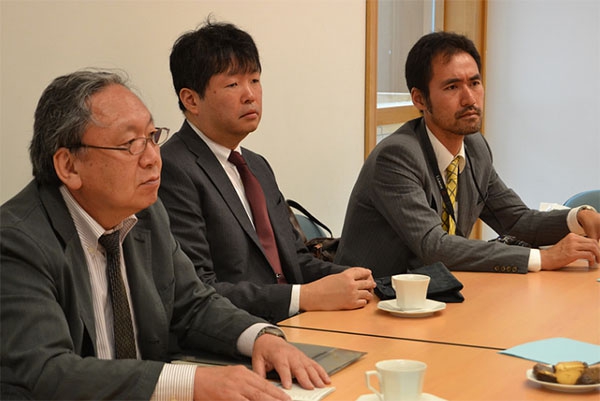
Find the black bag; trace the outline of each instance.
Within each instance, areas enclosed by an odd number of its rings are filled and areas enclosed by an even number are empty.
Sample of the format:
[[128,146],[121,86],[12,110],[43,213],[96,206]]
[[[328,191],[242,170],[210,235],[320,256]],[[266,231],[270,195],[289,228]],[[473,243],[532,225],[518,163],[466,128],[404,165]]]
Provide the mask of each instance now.
[[[339,238],[333,237],[332,231],[323,223],[315,217],[296,201],[289,199],[286,202],[288,206],[289,214],[289,219],[294,228],[299,234],[309,251],[317,258],[326,261],[333,262],[339,242]],[[313,224],[322,228],[329,233],[329,237],[316,237],[308,240],[297,219],[292,209],[292,208],[299,211]]]
[[[442,262],[437,262],[433,264],[412,269],[408,269],[407,273],[414,274],[423,274],[431,277],[427,292],[427,298],[448,303],[459,303],[464,301],[464,297],[460,292],[464,285],[454,276]],[[375,279],[376,284],[375,293],[381,300],[394,299],[396,295],[391,283],[391,277],[388,276]]]

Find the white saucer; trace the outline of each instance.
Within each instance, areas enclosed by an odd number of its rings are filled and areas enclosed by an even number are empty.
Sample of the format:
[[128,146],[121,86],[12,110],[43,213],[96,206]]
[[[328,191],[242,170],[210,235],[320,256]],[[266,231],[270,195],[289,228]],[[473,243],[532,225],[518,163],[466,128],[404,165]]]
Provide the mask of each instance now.
[[[380,401],[379,397],[375,394],[373,393],[369,393],[371,394],[364,394],[358,397],[356,401]],[[426,393],[422,393],[421,397],[420,397],[419,401],[446,401],[446,400],[431,394]]]
[[526,373],[527,379],[530,381],[538,384],[545,388],[556,391],[571,393],[576,393],[587,392],[600,389],[600,384],[580,385],[571,385],[555,383],[541,381],[536,379],[533,373],[533,369],[528,369]]
[[403,310],[398,307],[394,298],[390,300],[380,301],[377,306],[380,310],[388,312],[396,316],[403,317],[424,317],[432,315],[435,312],[440,311],[446,308],[446,303],[428,299],[426,301],[425,307],[421,309]]

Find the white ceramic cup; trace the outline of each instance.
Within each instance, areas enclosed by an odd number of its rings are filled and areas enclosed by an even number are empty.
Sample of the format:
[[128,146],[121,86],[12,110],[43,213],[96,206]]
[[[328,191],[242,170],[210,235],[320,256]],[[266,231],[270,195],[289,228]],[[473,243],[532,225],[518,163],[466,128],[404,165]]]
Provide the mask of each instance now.
[[428,286],[430,281],[430,277],[426,275],[416,274],[398,274],[391,277],[392,285],[396,293],[396,299],[397,307],[403,310],[411,310],[424,308],[426,304],[426,298]]
[[[376,363],[376,370],[365,371],[367,387],[376,394],[381,401],[418,401],[421,397],[425,373],[427,365],[421,361],[397,359],[395,360],[384,360]],[[377,377],[379,390],[372,386],[371,381],[372,376]]]

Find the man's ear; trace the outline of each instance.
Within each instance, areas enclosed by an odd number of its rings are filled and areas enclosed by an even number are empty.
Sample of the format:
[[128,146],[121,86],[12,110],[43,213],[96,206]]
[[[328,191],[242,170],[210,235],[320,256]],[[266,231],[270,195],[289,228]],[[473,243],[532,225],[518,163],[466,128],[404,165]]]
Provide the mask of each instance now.
[[184,106],[187,111],[193,114],[197,114],[200,102],[200,98],[197,92],[188,88],[182,88],[179,92],[179,96],[180,100]]
[[427,108],[427,104],[425,99],[421,91],[417,88],[413,87],[410,92],[411,93],[411,97],[413,104],[419,111],[424,112]]
[[70,150],[64,147],[60,147],[55,153],[53,157],[53,162],[56,173],[58,177],[69,190],[76,190],[80,188],[82,184],[82,180],[77,168],[76,158]]

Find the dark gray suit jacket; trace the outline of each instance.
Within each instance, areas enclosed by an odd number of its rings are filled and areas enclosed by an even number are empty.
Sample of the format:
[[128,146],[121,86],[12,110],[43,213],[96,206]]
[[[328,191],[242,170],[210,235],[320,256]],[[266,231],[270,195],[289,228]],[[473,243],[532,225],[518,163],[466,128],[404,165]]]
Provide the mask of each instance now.
[[96,333],[88,269],[79,237],[58,188],[31,184],[1,207],[1,263],[0,267],[1,355],[2,370],[12,371],[12,384],[29,389],[37,399],[149,399],[153,392],[164,361],[168,361],[169,337],[178,339],[180,345],[188,349],[206,349],[231,355],[235,353],[238,336],[250,325],[262,321],[237,308],[198,279],[191,263],[169,232],[168,217],[160,201],[137,215],[139,220],[124,241],[123,248],[138,333],[138,343],[142,360],[101,360],[96,358]]
[[170,216],[172,232],[193,262],[200,278],[214,287],[219,293],[228,297],[235,305],[275,323],[288,317],[292,283],[299,284],[311,282],[332,273],[342,272],[345,268],[314,258],[291,225],[286,202],[277,185],[273,171],[263,157],[243,147],[242,153],[249,167],[260,182],[265,194],[269,216],[274,232],[284,274],[289,284],[278,284],[249,218],[235,190],[222,166],[210,149],[185,121],[179,132],[161,148],[163,164],[159,194]]
[[[455,270],[526,273],[530,249],[448,235],[441,227],[442,198],[431,169],[421,148],[417,135],[425,135],[425,126],[421,117],[407,123],[375,147],[363,166],[349,200],[341,240],[336,256],[336,262],[370,267],[375,278],[404,272],[408,269],[441,261],[448,267]],[[458,180],[458,227],[467,238],[478,217],[498,233],[512,235],[534,246],[553,244],[569,233],[566,221],[567,211],[541,212],[529,209],[515,193],[503,183],[493,167],[491,151],[482,135],[478,133],[465,137],[465,146],[468,157],[466,165]],[[477,185],[483,197],[479,195]]]

